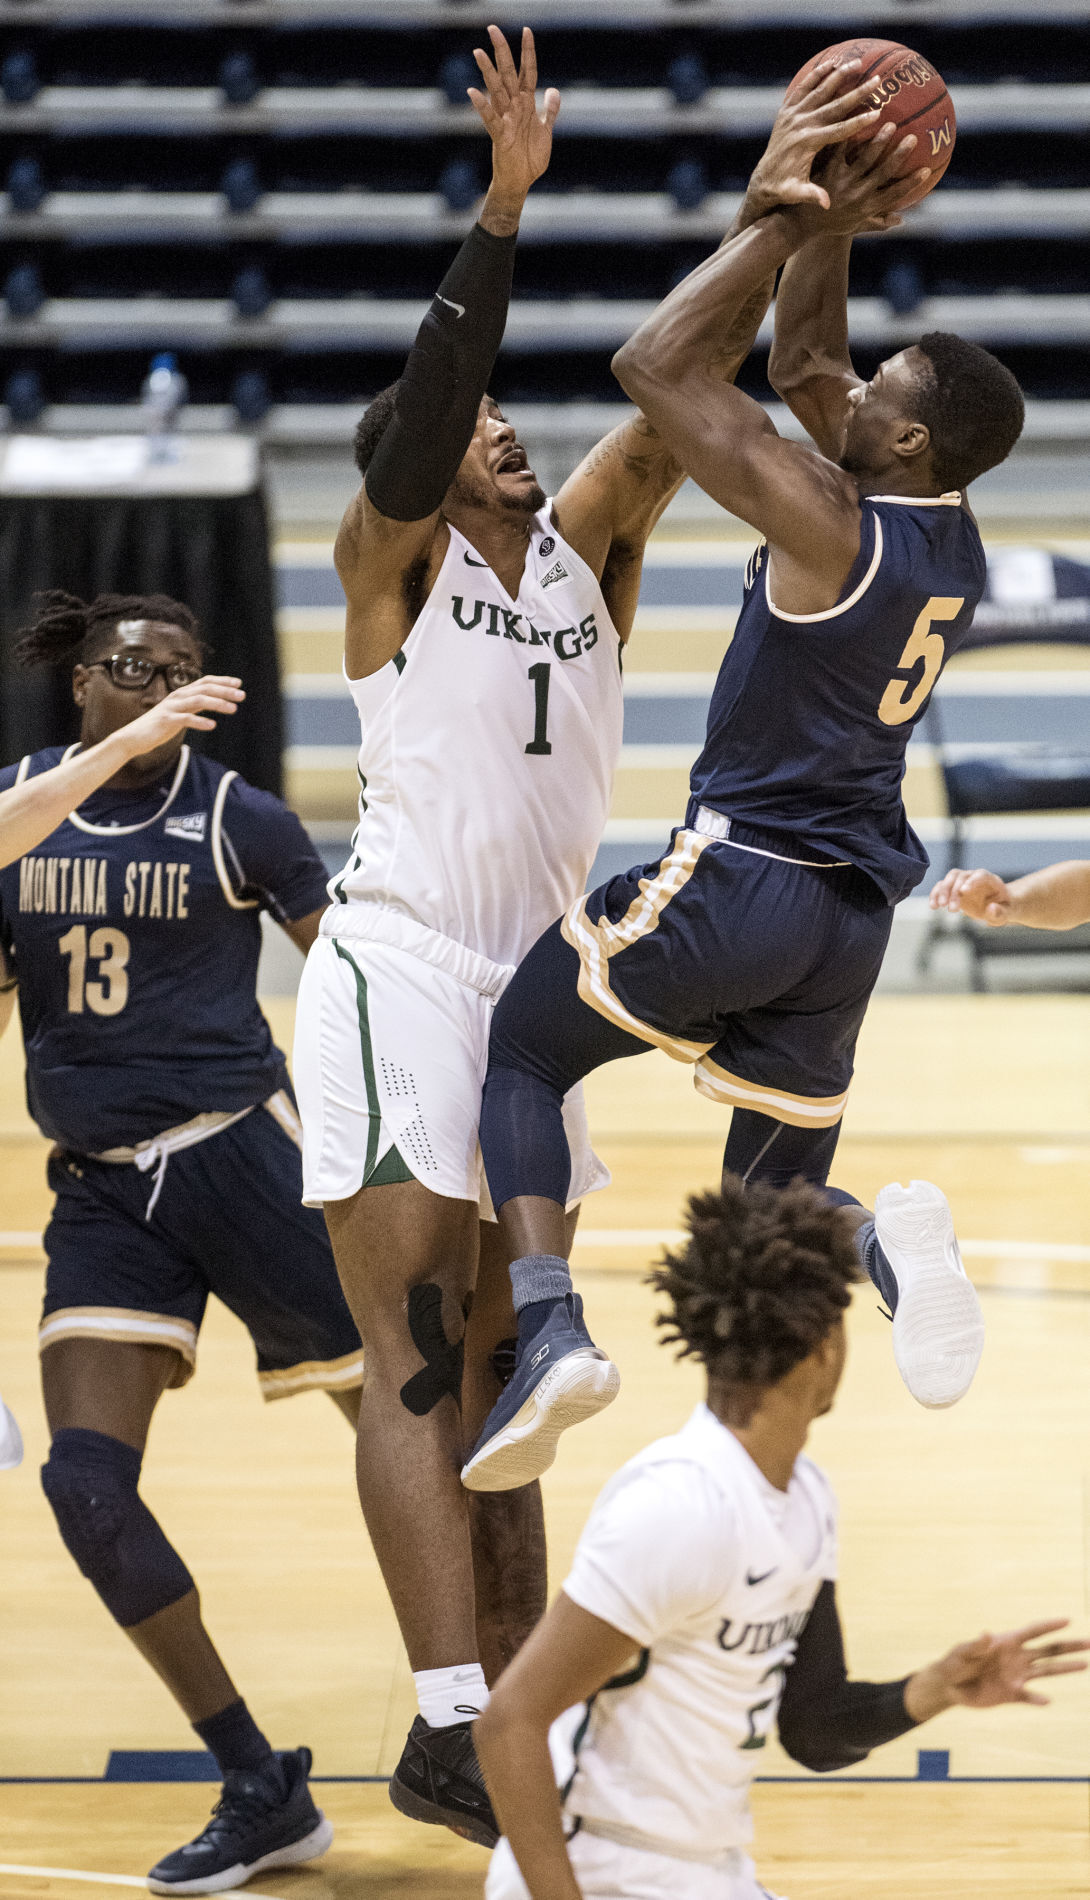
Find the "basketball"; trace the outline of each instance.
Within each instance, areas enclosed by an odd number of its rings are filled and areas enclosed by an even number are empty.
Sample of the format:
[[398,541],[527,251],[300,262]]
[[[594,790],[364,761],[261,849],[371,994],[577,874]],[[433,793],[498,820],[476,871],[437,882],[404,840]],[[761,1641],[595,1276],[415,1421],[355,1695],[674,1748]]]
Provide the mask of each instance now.
[[943,79],[928,60],[903,44],[873,38],[857,38],[829,46],[809,60],[796,74],[787,91],[787,99],[820,62],[833,58],[839,65],[857,58],[863,66],[856,83],[869,82],[872,104],[882,110],[873,132],[888,122],[916,135],[917,145],[904,159],[902,170],[906,174],[930,164],[931,175],[905,203],[916,204],[938,185],[951,160],[956,137],[956,119],[953,104]]

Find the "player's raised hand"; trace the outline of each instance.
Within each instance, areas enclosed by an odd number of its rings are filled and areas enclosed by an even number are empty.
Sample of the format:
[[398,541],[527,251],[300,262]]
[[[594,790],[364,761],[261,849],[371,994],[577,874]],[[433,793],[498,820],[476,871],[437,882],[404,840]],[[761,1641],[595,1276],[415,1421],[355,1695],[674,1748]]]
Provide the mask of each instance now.
[[934,1667],[943,1680],[952,1703],[982,1709],[1015,1702],[1047,1707],[1048,1698],[1034,1692],[1029,1685],[1050,1677],[1084,1671],[1089,1666],[1083,1656],[1090,1646],[1086,1640],[1039,1641],[1069,1626],[1067,1618],[1042,1621],[1009,1633],[994,1636],[989,1634],[954,1648]]
[[187,729],[207,731],[215,730],[215,719],[210,714],[234,714],[245,695],[240,678],[228,676],[204,676],[198,680],[175,690],[120,730],[116,736],[125,743],[129,756],[134,757],[157,748]]
[[1008,885],[997,875],[984,869],[968,870],[953,867],[931,890],[929,900],[932,910],[946,909],[951,914],[962,914],[996,928],[1013,921],[1014,899]]
[[898,128],[886,122],[868,141],[853,150],[840,146],[824,162],[819,175],[828,200],[828,209],[824,217],[807,208],[814,234],[847,235],[886,231],[901,224],[900,211],[931,174],[929,166],[904,172],[904,164],[919,143],[913,133],[897,137]]
[[828,211],[830,198],[823,185],[811,179],[811,170],[818,153],[831,146],[867,135],[879,117],[880,109],[866,104],[873,84],[851,84],[854,75],[862,70],[859,59],[841,64],[829,60],[821,62],[800,85],[796,94],[780,106],[765,153],[752,174],[746,194],[744,224],[781,206],[810,205]]
[[546,90],[540,111],[536,100],[537,66],[533,34],[527,26],[522,33],[520,66],[516,69],[512,53],[502,32],[494,25],[488,29],[492,55],[479,47],[473,52],[485,89],[469,88],[467,93],[493,143],[493,170],[492,195],[521,203],[534,181],[546,171],[551,156],[553,128],[560,108],[560,94],[554,87]]

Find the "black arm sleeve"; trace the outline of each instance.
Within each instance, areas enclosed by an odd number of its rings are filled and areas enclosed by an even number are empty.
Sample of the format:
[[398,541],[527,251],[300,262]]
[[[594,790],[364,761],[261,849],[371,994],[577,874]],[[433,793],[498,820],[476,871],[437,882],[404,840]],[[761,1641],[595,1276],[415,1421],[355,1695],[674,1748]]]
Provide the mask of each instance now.
[[886,1683],[849,1681],[834,1585],[828,1581],[823,1583],[810,1618],[798,1642],[794,1660],[788,1669],[778,1720],[779,1738],[788,1755],[813,1772],[829,1772],[863,1761],[872,1749],[898,1737],[918,1725],[905,1709],[904,1692],[908,1678]]
[[516,237],[495,237],[476,224],[464,242],[424,318],[400,380],[395,410],[366,471],[366,496],[383,516],[398,521],[421,521],[437,510],[468,449],[505,328],[510,297]]

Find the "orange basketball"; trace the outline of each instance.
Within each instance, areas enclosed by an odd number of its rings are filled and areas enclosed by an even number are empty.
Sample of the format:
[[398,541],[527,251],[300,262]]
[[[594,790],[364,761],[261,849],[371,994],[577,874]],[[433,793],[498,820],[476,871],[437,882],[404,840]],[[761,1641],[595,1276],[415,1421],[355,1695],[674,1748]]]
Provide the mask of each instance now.
[[785,96],[790,99],[800,82],[821,62],[833,58],[839,65],[849,60],[861,60],[861,71],[853,78],[853,86],[865,82],[871,87],[871,104],[881,109],[881,118],[874,124],[875,133],[887,122],[915,134],[918,143],[905,159],[901,170],[907,174],[929,164],[932,176],[906,202],[915,204],[933,189],[948,168],[956,138],[955,111],[944,81],[927,59],[902,44],[879,39],[859,38],[831,45],[806,62],[792,81]]

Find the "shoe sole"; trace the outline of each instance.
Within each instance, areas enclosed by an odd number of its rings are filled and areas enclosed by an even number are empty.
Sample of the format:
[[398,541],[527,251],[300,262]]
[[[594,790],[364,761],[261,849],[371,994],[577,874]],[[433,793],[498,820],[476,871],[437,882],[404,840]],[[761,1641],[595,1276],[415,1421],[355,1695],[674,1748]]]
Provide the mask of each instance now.
[[580,1348],[564,1356],[541,1381],[506,1427],[497,1433],[461,1470],[462,1484],[471,1491],[493,1492],[519,1488],[539,1478],[554,1462],[559,1438],[565,1430],[595,1415],[613,1401],[619,1389],[620,1377],[617,1367],[595,1348]]
[[893,1342],[896,1364],[906,1387],[915,1400],[928,1409],[946,1409],[959,1401],[969,1389],[983,1354],[985,1331],[983,1312],[975,1289],[961,1267],[948,1258],[949,1249],[961,1263],[949,1209],[942,1230],[922,1257],[913,1244],[903,1245],[894,1235],[903,1204],[883,1215],[880,1195],[875,1210],[876,1231],[881,1245],[898,1278],[899,1294],[893,1321]]
[[472,1819],[424,1798],[397,1780],[396,1775],[388,1785],[389,1797],[393,1806],[405,1817],[426,1824],[443,1826],[465,1840],[488,1849],[494,1849],[500,1837],[498,1831]]
[[188,1881],[161,1881],[148,1876],[147,1887],[153,1893],[162,1895],[181,1894],[210,1894],[241,1886],[260,1872],[296,1865],[315,1859],[327,1851],[334,1837],[333,1824],[319,1811],[319,1824],[300,1840],[263,1856],[248,1864],[240,1863],[215,1875]]

